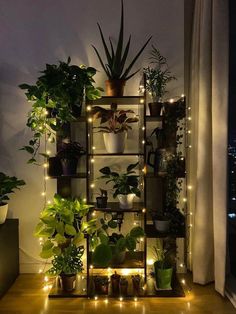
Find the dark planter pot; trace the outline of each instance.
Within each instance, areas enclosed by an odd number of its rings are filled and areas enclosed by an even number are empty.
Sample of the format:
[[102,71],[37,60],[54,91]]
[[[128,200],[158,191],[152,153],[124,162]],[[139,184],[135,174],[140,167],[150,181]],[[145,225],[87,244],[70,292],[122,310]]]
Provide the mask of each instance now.
[[97,208],[107,208],[107,203],[108,197],[96,197],[97,204]]
[[111,277],[111,278],[112,294],[115,295],[119,295],[120,293],[120,278],[121,276],[117,274],[113,274]]
[[118,97],[122,97],[124,93],[125,82],[127,82],[124,80],[107,80],[105,81],[106,87],[106,94],[107,96]]
[[67,292],[70,292],[74,290],[75,288],[76,275],[75,274],[71,275],[60,274],[62,275],[60,275],[62,284],[62,289]]
[[139,296],[140,292],[140,284],[141,278],[134,277],[132,278],[133,290],[133,295],[135,296]]
[[150,116],[157,117],[159,117],[161,113],[161,111],[163,104],[162,102],[153,102],[148,104],[150,113]]
[[155,220],[154,218],[154,225],[157,231],[161,233],[165,233],[169,231],[170,227],[170,220],[167,219],[163,220],[165,219],[160,219],[156,218]]
[[123,296],[127,296],[128,294],[128,281],[127,283],[121,284],[120,285],[120,295]]
[[72,114],[75,118],[77,118],[81,116],[82,107],[82,103],[78,103],[80,104],[75,104],[71,106]]
[[108,293],[109,283],[104,283],[96,282],[94,279],[94,283],[95,293],[99,295],[108,295]]
[[75,175],[77,171],[77,169],[78,159],[76,158],[72,159],[61,159],[62,171],[63,175]]
[[161,262],[155,262],[154,265],[155,273],[156,285],[157,283],[157,288],[162,289],[171,289],[171,285],[173,272],[173,268],[161,268],[160,263]]
[[48,176],[61,176],[62,174],[62,167],[60,159],[57,157],[50,157],[48,160]]

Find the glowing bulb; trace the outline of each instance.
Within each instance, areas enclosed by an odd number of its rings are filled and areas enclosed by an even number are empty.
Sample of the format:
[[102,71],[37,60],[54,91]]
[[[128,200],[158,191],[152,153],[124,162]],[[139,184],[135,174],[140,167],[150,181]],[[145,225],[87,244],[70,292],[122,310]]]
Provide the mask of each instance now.
[[91,148],[94,150],[97,148],[94,146]]
[[183,279],[181,280],[182,284],[185,284],[185,279]]
[[192,145],[189,145],[188,148],[192,148]]
[[192,190],[192,186],[190,185],[189,184],[187,188],[189,189],[187,190]]
[[170,99],[169,102],[169,103],[173,103],[174,101],[174,99]]
[[88,200],[85,198],[83,198],[83,202],[86,202]]
[[191,134],[191,130],[188,130],[188,134]]
[[193,214],[191,211],[190,213],[191,217]]
[[93,188],[95,187],[95,184],[91,184],[90,187]]
[[186,96],[183,94],[181,94],[181,97],[184,98]]
[[93,159],[91,159],[91,163],[94,163],[96,161]]
[[142,144],[145,144],[145,140],[142,140]]
[[42,130],[43,129],[42,126],[39,126],[39,130]]
[[90,269],[93,269],[93,265],[90,265]]
[[42,192],[41,195],[44,196],[47,194],[44,192]]
[[140,238],[140,241],[143,242],[144,240],[144,238]]
[[193,119],[190,117],[188,117],[188,120],[191,121]]
[[108,299],[106,299],[103,301],[107,304],[108,303]]
[[143,132],[145,130],[145,126],[143,126],[142,128]]
[[96,212],[94,211],[92,214],[92,216],[96,216]]
[[110,266],[109,268],[108,266],[107,271],[110,272],[111,270]]
[[191,110],[191,107],[188,107],[188,110]]
[[134,301],[137,302],[138,298],[137,300],[137,297],[134,297]]
[[94,299],[97,300],[98,300],[98,296],[95,296]]
[[48,199],[47,204],[51,204],[51,201],[49,200]]
[[154,264],[154,260],[152,259],[148,259],[147,261],[147,265],[151,266],[152,265]]
[[47,155],[50,155],[51,153],[50,149],[49,151],[48,149],[46,152]]
[[183,202],[187,202],[187,198],[183,198]]
[[44,271],[41,269],[39,269],[38,273],[42,273]]
[[190,229],[193,225],[191,224],[189,224]]
[[88,106],[86,107],[87,111],[91,111],[92,108],[90,107],[92,106]]
[[45,176],[45,180],[48,180],[50,178],[47,176]]
[[47,162],[46,164],[45,162],[43,165],[44,168],[47,168],[48,166]]
[[144,98],[140,99],[140,103],[144,103],[144,99],[142,99]]
[[119,299],[121,303],[123,301],[123,297],[121,297]]
[[88,122],[92,123],[91,122],[93,121],[91,117],[89,119],[88,117]]
[[146,211],[145,207],[144,209],[143,207],[142,212],[145,213]]
[[45,276],[44,279],[45,282],[49,282],[47,281],[49,280],[47,276]]

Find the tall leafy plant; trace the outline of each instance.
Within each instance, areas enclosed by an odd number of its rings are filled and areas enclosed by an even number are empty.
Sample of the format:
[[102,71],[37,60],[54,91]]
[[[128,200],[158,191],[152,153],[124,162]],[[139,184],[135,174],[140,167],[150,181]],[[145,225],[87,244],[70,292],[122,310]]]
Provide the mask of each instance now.
[[131,40],[131,34],[129,37],[128,42],[124,45],[124,15],[123,0],[121,0],[121,17],[120,28],[116,50],[112,41],[110,37],[109,38],[110,49],[109,49],[104,37],[100,24],[98,22],[98,26],[104,49],[106,57],[106,61],[103,61],[101,56],[96,47],[92,45],[100,62],[103,69],[110,80],[128,80],[136,74],[140,70],[137,70],[131,74],[130,73],[135,63],[144,50],[151,38],[150,36],[148,39],[131,62],[127,67],[125,67],[127,59],[129,52]]
[[14,193],[15,188],[16,189],[19,189],[19,187],[25,185],[25,182],[22,180],[17,179],[15,176],[10,177],[4,173],[0,172],[0,205],[4,205],[5,201],[9,200],[9,194]]

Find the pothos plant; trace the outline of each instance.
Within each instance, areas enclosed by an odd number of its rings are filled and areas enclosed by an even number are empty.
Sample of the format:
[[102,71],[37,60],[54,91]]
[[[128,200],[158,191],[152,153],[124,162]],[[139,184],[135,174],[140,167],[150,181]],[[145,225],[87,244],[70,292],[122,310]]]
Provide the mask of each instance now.
[[107,221],[103,219],[100,220],[101,227],[97,229],[96,233],[92,239],[91,246],[94,252],[93,255],[93,263],[98,266],[105,267],[108,265],[114,255],[118,254],[127,250],[133,252],[136,248],[136,246],[139,241],[139,239],[145,235],[144,231],[141,227],[137,226],[131,229],[126,235],[120,234],[114,232],[110,235],[109,229],[113,229],[117,228],[117,222],[112,218]]
[[[69,57],[66,63],[61,61],[57,64],[46,64],[46,69],[40,72],[43,74],[37,79],[35,85],[23,84],[19,85],[20,88],[26,91],[25,93],[28,101],[32,102],[32,107],[28,114],[27,126],[31,129],[33,135],[28,144],[21,149],[29,153],[31,156],[27,163],[36,163],[42,137],[46,136],[46,141],[53,142],[55,141],[55,132],[61,129],[63,125],[75,119],[74,112],[76,108],[81,110],[84,95],[87,99],[92,100],[97,99],[101,97],[100,92],[103,89],[94,87],[95,82],[93,78],[96,73],[96,69],[92,67],[80,66],[70,64],[71,58]],[[45,157],[45,152],[39,153]]]
[[53,257],[53,266],[49,273],[56,274],[55,265],[66,260],[70,251],[74,255],[76,250],[79,255],[82,255],[83,249],[81,244],[86,235],[93,235],[96,230],[96,219],[85,220],[85,218],[89,212],[92,206],[85,203],[77,199],[65,199],[58,195],[54,195],[53,203],[46,206],[40,214],[40,221],[36,226],[34,235],[44,239],[40,256],[41,258],[46,259]]
[[138,189],[139,184],[139,180],[140,176],[135,174],[135,173],[134,169],[138,166],[139,162],[138,162],[134,164],[130,164],[127,168],[125,173],[121,173],[115,172],[110,169],[110,167],[106,167],[102,168],[99,170],[102,174],[102,176],[98,178],[103,179],[107,179],[106,184],[113,182],[113,191],[114,189],[113,198],[117,197],[117,195],[121,194],[123,195],[134,194],[138,197],[141,197],[141,192],[139,188]]
[[132,128],[129,124],[134,123],[140,121],[133,110],[119,110],[117,109],[117,105],[116,103],[112,103],[110,109],[106,109],[102,107],[98,106],[94,106],[92,109],[93,118],[96,120],[96,119],[100,119],[100,126],[93,128],[98,129],[98,132],[107,133],[115,133],[115,134],[130,130],[132,130]]

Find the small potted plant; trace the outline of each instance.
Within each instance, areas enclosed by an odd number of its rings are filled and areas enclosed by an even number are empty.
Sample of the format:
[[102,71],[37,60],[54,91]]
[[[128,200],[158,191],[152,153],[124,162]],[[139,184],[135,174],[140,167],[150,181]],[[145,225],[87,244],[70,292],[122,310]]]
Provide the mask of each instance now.
[[104,179],[109,179],[105,182],[107,183],[112,182],[114,183],[113,189],[115,190],[113,194],[114,198],[118,197],[120,204],[120,208],[123,209],[131,209],[133,206],[133,200],[134,196],[141,197],[141,192],[139,188],[138,189],[139,184],[139,180],[140,176],[135,174],[135,173],[134,169],[138,166],[139,162],[135,163],[137,164],[131,164],[127,167],[126,172],[127,173],[119,173],[112,171],[109,167],[105,167],[99,170],[99,171],[104,175],[99,178]]
[[102,42],[106,56],[106,62],[103,62],[101,57],[97,49],[93,46],[102,67],[106,74],[108,78],[106,82],[106,92],[107,96],[119,97],[123,96],[125,83],[128,80],[136,74],[139,70],[135,71],[134,73],[130,74],[131,69],[147,45],[151,38],[149,38],[133,59],[129,65],[125,69],[125,64],[128,56],[130,45],[131,39],[131,35],[126,45],[125,46],[123,41],[124,25],[124,19],[123,0],[121,2],[121,19],[119,35],[116,50],[111,39],[109,38],[111,48],[110,52],[105,40],[103,33],[99,24],[98,25],[99,31],[101,36]]
[[120,281],[121,277],[115,270],[114,274],[111,275],[111,280],[112,294],[115,295],[119,295],[120,293]]
[[45,135],[46,141],[53,142],[55,141],[55,132],[62,130],[63,125],[76,119],[81,113],[83,99],[94,100],[101,97],[100,93],[101,89],[94,87],[94,80],[93,78],[96,73],[96,69],[91,67],[79,66],[70,64],[71,59],[70,56],[66,62],[60,61],[59,64],[47,64],[45,70],[41,71],[40,77],[36,81],[35,85],[23,84],[19,85],[20,88],[24,90],[28,101],[32,103],[32,106],[28,114],[27,125],[33,133],[33,136],[27,145],[23,146],[22,150],[27,151],[31,156],[27,163],[37,163],[38,155],[42,155],[45,157],[46,152],[40,152],[41,140]]
[[59,158],[61,162],[63,175],[75,175],[76,173],[78,161],[81,156],[85,154],[85,151],[83,147],[77,142],[63,142],[60,149],[57,154],[57,158]]
[[159,214],[158,213],[153,211],[152,213],[152,217],[154,224],[155,227],[157,231],[161,233],[165,233],[169,231],[170,227],[170,223],[171,223],[170,217],[167,213]]
[[52,276],[58,275],[60,276],[62,285],[62,289],[67,292],[71,292],[75,289],[76,277],[77,274],[82,272],[83,271],[83,267],[82,258],[84,251],[84,247],[82,246],[76,247],[76,245],[70,243],[70,244],[59,253],[59,251],[57,255],[56,254],[52,260],[52,266],[47,273],[49,275],[54,275]]
[[122,153],[124,152],[127,135],[128,131],[133,129],[130,125],[132,123],[139,122],[138,118],[132,110],[117,110],[117,103],[112,103],[110,109],[106,109],[102,107],[98,106],[94,106],[92,109],[93,119],[100,119],[100,126],[94,128],[100,130],[97,132],[102,132],[105,146],[107,153]]
[[107,190],[101,189],[100,188],[100,193],[98,197],[96,197],[96,202],[97,208],[107,208],[107,202],[108,198],[107,193],[108,195]]
[[133,292],[134,296],[139,296],[140,292],[140,290],[141,276],[139,275],[132,275],[132,276]]
[[0,172],[0,224],[3,224],[5,221],[7,216],[8,208],[8,204],[5,202],[9,200],[8,194],[14,193],[15,188],[16,189],[19,189],[19,187],[25,185],[25,182],[22,180],[17,179],[15,176],[11,177],[7,175],[4,173]]
[[128,294],[128,281],[125,277],[121,277],[120,282],[120,295],[123,296],[127,296]]
[[172,80],[176,78],[170,74],[172,73],[169,71],[167,62],[166,58],[161,55],[159,50],[152,44],[152,49],[150,53],[151,66],[149,66],[143,70],[143,71],[146,76],[146,87],[148,91],[152,98],[152,102],[148,104],[151,116],[160,116],[163,105],[163,97],[166,92],[166,85]]
[[160,239],[157,239],[157,243],[156,246],[153,246],[153,250],[154,256],[156,260],[154,263],[155,276],[156,280],[156,284],[158,289],[172,289],[171,285],[173,272],[173,264],[174,266],[173,256],[175,256],[176,246],[174,243],[174,241],[170,241],[170,239],[164,240],[161,243]]
[[109,278],[108,277],[100,276],[95,276],[93,282],[94,280],[95,293],[99,295],[108,295],[109,282]]

